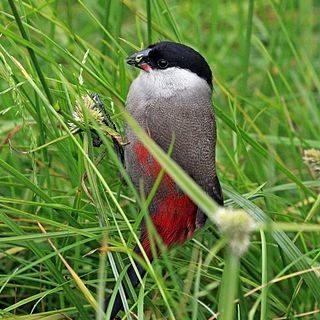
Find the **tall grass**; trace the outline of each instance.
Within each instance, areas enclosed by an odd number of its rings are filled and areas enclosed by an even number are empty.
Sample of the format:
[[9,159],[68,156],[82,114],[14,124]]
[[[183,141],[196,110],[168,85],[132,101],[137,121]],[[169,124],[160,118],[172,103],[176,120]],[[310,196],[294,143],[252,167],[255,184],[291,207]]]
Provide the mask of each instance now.
[[[121,282],[129,286],[128,306],[121,316],[130,319],[216,319],[220,310],[222,319],[317,319],[320,313],[319,242],[319,174],[303,161],[304,151],[311,148],[320,149],[319,13],[320,7],[311,1],[168,1],[164,0],[110,1],[16,1],[0,1],[0,306],[0,319],[107,319],[102,309],[104,295],[120,287]],[[143,262],[148,271],[140,287],[134,290],[125,275],[128,264],[138,259],[132,250],[139,237],[139,224],[146,211],[146,202],[133,187],[115,153],[110,139],[97,129],[103,142],[101,148],[93,148],[89,118],[81,127],[81,133],[74,135],[68,127],[76,101],[89,92],[95,92],[100,95],[119,131],[123,135],[124,105],[128,88],[137,71],[125,65],[124,59],[129,54],[151,42],[165,39],[185,43],[199,50],[207,59],[214,73],[215,80],[213,101],[215,106],[218,128],[217,169],[222,182],[227,206],[243,208],[257,223],[248,250],[241,256],[231,255],[228,235],[219,234],[216,225],[210,222],[183,246],[166,251],[152,264]],[[135,129],[164,168],[206,213],[215,221],[216,205],[153,143],[132,123]]]

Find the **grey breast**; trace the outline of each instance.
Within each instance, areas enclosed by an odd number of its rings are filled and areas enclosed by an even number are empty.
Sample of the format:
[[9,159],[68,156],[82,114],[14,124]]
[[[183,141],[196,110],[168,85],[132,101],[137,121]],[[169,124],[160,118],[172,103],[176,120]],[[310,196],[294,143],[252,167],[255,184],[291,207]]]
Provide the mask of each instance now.
[[[174,145],[172,155],[172,159],[176,161],[204,190],[210,194],[210,189],[215,177],[215,148],[216,132],[214,115],[210,98],[206,95],[191,92],[188,94],[183,94],[160,99],[146,99],[134,87],[130,89],[127,102],[127,110],[132,115],[142,128],[148,132],[152,138],[163,150],[167,152],[172,141],[174,138]],[[131,141],[130,145],[126,147],[125,154],[126,166],[131,177],[135,185],[138,186],[140,177],[144,175],[143,168],[140,168],[133,153],[133,146],[137,139],[131,129],[126,124],[125,129],[127,139]],[[148,194],[152,185],[149,185],[145,190]]]

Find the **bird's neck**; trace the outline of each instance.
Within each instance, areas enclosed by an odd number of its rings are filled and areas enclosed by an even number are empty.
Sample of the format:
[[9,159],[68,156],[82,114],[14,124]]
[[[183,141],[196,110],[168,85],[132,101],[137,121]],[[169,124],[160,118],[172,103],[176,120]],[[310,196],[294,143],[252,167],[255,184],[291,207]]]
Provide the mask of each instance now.
[[143,92],[151,98],[155,99],[164,98],[168,98],[174,96],[182,96],[186,97],[190,95],[194,97],[198,96],[202,98],[207,97],[210,101],[211,97],[212,91],[207,82],[196,74],[186,69],[182,69],[173,67],[175,68],[169,68],[165,70],[152,70],[149,72],[142,71],[135,81]]

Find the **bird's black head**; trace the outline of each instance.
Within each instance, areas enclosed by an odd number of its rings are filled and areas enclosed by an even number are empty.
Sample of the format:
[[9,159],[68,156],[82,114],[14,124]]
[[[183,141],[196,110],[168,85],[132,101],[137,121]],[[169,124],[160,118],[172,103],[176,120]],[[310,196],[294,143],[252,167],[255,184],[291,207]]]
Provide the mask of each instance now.
[[135,66],[147,72],[151,69],[156,70],[162,70],[174,67],[189,70],[205,80],[212,89],[212,73],[208,64],[202,55],[193,49],[183,44],[166,41],[164,41],[149,46],[149,47],[132,55],[127,58],[127,63]]

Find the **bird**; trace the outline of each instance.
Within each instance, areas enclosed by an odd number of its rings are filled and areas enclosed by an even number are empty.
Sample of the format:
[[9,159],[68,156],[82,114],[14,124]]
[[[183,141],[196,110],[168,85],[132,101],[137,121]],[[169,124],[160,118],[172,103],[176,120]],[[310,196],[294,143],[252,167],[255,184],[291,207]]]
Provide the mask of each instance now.
[[[216,170],[215,156],[216,140],[216,125],[215,114],[212,102],[213,80],[212,72],[205,58],[197,51],[189,46],[179,43],[168,41],[161,41],[131,55],[125,60],[128,64],[141,69],[140,73],[130,86],[127,97],[126,110],[153,140],[166,152],[172,147],[171,158],[209,195],[220,205],[223,206],[223,196]],[[180,188],[168,174],[165,172],[147,210],[154,227],[167,249],[175,245],[181,245],[193,235],[196,229],[202,228],[206,221],[207,217],[188,196]],[[145,196],[149,194],[161,170],[161,166],[135,134],[126,122],[124,128],[126,140],[130,142],[125,148],[124,152],[125,166],[130,178],[137,189],[142,185]],[[142,221],[140,241],[149,260],[153,261],[153,256],[146,221]],[[112,320],[123,307],[119,292],[117,294],[111,311]],[[139,284],[139,278],[132,265],[126,271],[134,288]],[[141,277],[145,276],[146,271],[140,264],[136,263],[137,269]],[[105,309],[109,306],[110,297],[105,300]],[[134,251],[141,256],[140,248],[136,246]]]

